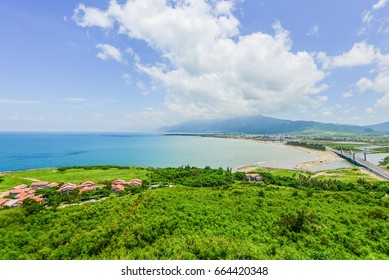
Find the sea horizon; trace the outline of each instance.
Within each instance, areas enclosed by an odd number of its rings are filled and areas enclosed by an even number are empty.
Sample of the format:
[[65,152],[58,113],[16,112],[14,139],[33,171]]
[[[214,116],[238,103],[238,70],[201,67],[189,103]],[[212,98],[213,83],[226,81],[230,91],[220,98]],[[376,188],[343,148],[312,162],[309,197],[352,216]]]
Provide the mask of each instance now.
[[0,172],[8,172],[35,169],[71,166],[109,165],[155,167],[177,167],[187,165],[199,167],[211,166],[213,168],[236,168],[247,165],[258,164],[265,166],[291,169],[300,162],[314,160],[315,157],[306,152],[278,144],[266,143],[241,139],[220,138],[196,136],[179,136],[160,133],[114,132],[11,132],[0,132]]

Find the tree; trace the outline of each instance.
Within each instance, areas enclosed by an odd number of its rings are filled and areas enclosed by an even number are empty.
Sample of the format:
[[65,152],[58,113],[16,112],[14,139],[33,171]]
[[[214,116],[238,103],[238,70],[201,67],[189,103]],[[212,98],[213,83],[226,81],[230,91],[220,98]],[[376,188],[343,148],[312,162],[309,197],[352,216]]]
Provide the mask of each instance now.
[[26,213],[28,215],[36,214],[37,213],[46,208],[45,207],[45,206],[38,202],[32,199],[28,198],[24,200],[22,205],[21,206],[21,207]]

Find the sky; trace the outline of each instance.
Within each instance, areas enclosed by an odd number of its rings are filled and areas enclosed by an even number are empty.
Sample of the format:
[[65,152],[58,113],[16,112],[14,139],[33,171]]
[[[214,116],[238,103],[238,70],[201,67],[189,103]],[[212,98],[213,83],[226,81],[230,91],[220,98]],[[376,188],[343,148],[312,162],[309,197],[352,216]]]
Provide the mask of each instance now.
[[1,0],[0,5],[0,131],[148,131],[190,120],[223,119],[238,116],[262,115],[293,120],[309,120],[335,123],[365,125],[389,121],[389,0],[366,0],[362,1],[344,0],[296,0],[292,1],[270,0],[103,0],[91,1]]

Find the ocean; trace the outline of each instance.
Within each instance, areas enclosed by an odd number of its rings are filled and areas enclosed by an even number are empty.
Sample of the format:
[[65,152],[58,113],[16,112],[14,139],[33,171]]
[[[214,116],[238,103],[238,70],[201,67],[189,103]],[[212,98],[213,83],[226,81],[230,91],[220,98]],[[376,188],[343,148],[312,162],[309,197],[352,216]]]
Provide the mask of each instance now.
[[200,167],[210,166],[214,168],[235,168],[246,165],[259,163],[263,166],[283,168],[292,168],[300,162],[314,160],[314,156],[302,151],[278,144],[262,143],[246,140],[189,136],[173,136],[154,134],[106,133],[0,133],[0,172],[52,167],[100,165],[110,165],[160,167],[177,167],[185,165]]

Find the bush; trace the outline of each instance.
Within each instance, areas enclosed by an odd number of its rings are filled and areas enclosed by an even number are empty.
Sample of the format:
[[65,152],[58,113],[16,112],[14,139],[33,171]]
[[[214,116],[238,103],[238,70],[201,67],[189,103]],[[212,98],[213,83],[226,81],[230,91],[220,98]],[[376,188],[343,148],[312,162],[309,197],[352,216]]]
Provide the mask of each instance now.
[[297,210],[297,212],[295,213],[283,213],[280,218],[280,224],[286,228],[288,230],[293,232],[298,233],[305,229],[310,224],[314,223],[317,218],[315,214],[311,213],[307,213],[306,209]]
[[368,213],[368,217],[374,219],[381,219],[386,220],[388,218],[386,214],[383,210],[377,208],[373,210]]
[[22,205],[21,206],[21,207],[26,213],[28,215],[36,214],[37,213],[46,208],[43,205],[32,199],[28,199],[30,198],[24,200]]

